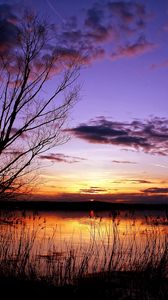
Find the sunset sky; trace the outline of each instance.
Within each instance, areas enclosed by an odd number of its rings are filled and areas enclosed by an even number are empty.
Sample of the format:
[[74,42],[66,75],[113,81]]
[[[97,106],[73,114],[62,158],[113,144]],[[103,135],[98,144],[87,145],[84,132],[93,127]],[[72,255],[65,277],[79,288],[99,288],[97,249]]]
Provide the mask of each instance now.
[[80,74],[79,83],[81,84],[80,99],[69,116],[66,132],[71,136],[71,140],[66,144],[53,149],[39,157],[39,161],[43,164],[44,168],[40,170],[40,180],[43,184],[36,189],[38,194],[57,198],[64,194],[66,200],[86,197],[95,198],[99,195],[103,195],[101,199],[110,199],[109,195],[114,194],[113,199],[117,201],[136,199],[146,201],[148,195],[154,200],[162,199],[168,202],[168,163],[167,159],[168,151],[168,1],[164,0],[112,1],[104,0],[100,1],[90,0],[81,1],[77,0],[37,0],[23,1],[9,0],[0,2],[0,22],[6,21],[10,23],[10,17],[23,6],[29,6],[36,12],[45,16],[58,27],[62,44],[71,43],[73,48],[79,45],[86,45],[89,55],[88,59]]

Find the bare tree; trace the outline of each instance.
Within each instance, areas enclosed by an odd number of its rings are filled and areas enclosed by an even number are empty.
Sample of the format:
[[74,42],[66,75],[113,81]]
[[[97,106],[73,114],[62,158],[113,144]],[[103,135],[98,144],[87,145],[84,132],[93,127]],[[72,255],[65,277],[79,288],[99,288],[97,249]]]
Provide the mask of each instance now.
[[68,138],[62,130],[67,118],[67,114],[78,98],[79,86],[75,83],[78,77],[81,64],[81,57],[78,52],[66,48],[60,47],[57,43],[56,35],[53,34],[49,25],[40,21],[38,17],[27,14],[24,18],[24,21],[17,25],[17,33],[13,47],[0,54],[0,195],[20,189],[26,177],[30,173],[33,168],[32,164],[39,155],[51,148],[66,142]]

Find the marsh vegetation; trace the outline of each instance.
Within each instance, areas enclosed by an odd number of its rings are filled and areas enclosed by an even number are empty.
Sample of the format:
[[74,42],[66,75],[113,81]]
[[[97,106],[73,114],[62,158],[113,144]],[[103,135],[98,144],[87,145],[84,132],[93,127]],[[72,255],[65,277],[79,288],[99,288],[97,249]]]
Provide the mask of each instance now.
[[[1,281],[17,280],[39,284],[57,289],[71,287],[72,299],[76,297],[80,294],[80,298],[85,296],[85,299],[90,299],[88,294],[86,298],[86,287],[89,287],[91,295],[98,292],[98,298],[102,292],[106,294],[105,299],[110,299],[111,295],[117,299],[127,299],[123,295],[132,297],[131,299],[166,299],[167,295],[168,265],[168,249],[167,218],[166,214],[161,216],[151,216],[140,218],[133,214],[125,214],[125,216],[116,213],[104,218],[97,216],[82,217],[78,223],[75,218],[53,218],[52,214],[46,219],[43,214],[39,215],[34,215],[30,212],[25,214],[4,212],[2,211],[0,221],[0,275]],[[64,223],[69,222],[72,226],[61,228],[60,219]],[[154,289],[157,285],[157,293],[150,288],[154,281]],[[67,233],[66,228],[71,228],[71,232]]]

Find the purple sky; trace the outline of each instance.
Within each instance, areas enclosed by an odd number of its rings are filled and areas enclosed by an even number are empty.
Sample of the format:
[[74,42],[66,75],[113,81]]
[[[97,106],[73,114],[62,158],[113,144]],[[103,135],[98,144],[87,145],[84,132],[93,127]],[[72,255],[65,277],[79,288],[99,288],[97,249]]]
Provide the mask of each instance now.
[[[89,58],[81,72],[80,79],[81,87],[81,99],[74,108],[69,119],[69,127],[68,131],[72,138],[67,144],[51,151],[40,158],[45,167],[40,174],[44,186],[39,188],[41,193],[54,195],[58,193],[87,194],[112,194],[139,193],[143,195],[155,196],[159,194],[166,196],[168,192],[167,172],[168,166],[167,158],[168,152],[168,120],[167,116],[168,106],[168,2],[163,0],[159,1],[106,1],[50,0],[20,1],[0,1],[0,13],[4,3],[9,5],[10,9],[18,11],[21,5],[28,5],[34,10],[43,15],[47,15],[48,19],[59,27],[60,41],[65,44],[69,42],[74,48],[81,44],[85,46],[89,54]],[[0,19],[4,18],[1,12]]]

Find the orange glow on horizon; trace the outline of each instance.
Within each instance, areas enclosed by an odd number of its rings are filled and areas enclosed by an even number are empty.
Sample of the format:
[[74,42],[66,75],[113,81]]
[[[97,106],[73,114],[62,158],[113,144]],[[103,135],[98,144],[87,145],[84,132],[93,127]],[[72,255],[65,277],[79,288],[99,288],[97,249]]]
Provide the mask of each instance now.
[[[104,179],[103,176],[98,178],[99,179],[94,179],[88,178],[84,180],[84,178],[80,179],[80,175],[77,181],[76,176],[72,181],[67,178],[64,180],[61,178],[53,176],[45,176],[45,181],[40,184],[33,189],[33,194],[39,195],[58,196],[64,194],[68,194],[89,195],[93,196],[98,195],[103,195],[134,194],[142,194],[145,190],[153,188],[166,188],[166,181],[160,178],[152,179],[153,180],[137,177],[139,178],[132,179],[132,177],[128,178],[113,177],[113,179],[108,178]],[[59,178],[59,182],[55,181]]]

